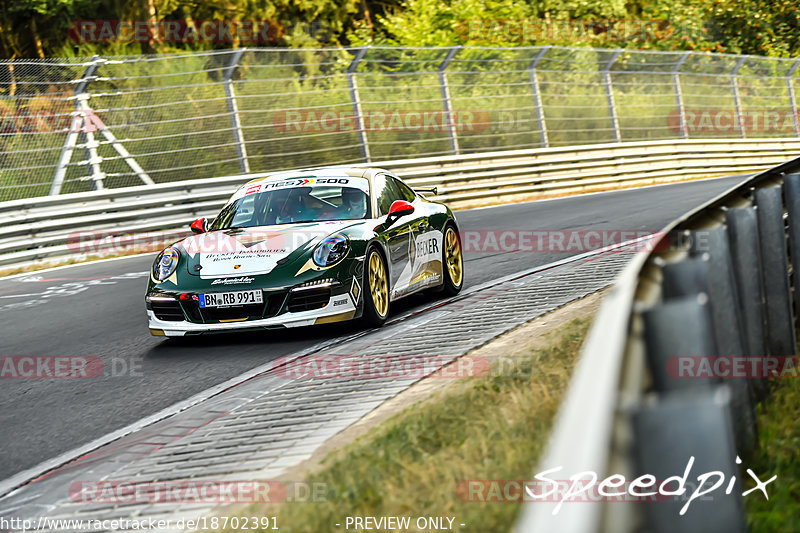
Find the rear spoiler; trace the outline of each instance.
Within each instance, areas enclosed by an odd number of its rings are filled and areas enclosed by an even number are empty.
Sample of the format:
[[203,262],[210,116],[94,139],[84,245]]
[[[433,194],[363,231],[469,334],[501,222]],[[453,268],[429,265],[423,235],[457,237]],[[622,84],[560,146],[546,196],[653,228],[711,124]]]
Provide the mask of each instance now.
[[415,188],[415,192],[420,193],[427,193],[435,195],[439,194],[438,193],[438,187],[433,187],[431,188]]

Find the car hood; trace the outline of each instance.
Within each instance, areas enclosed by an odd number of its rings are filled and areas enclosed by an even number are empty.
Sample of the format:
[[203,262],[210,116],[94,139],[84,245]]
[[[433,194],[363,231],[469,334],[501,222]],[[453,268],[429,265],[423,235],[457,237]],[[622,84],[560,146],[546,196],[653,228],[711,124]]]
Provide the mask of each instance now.
[[363,221],[346,220],[245,228],[232,230],[221,230],[188,237],[179,244],[187,258],[187,267],[190,274],[199,275],[201,279],[262,275],[270,273],[283,260],[301,248],[310,254],[316,245],[326,237]]

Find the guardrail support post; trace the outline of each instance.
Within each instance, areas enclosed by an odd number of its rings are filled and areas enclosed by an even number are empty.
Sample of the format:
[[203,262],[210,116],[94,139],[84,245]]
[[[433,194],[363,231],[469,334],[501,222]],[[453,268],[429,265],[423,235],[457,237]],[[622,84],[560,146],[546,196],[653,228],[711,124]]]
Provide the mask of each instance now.
[[798,113],[793,82],[792,77],[800,65],[800,60],[796,60],[787,73],[786,80],[789,102],[796,136],[800,137],[800,123],[798,119]]
[[[102,62],[99,56],[95,55],[81,77],[81,81],[76,85],[73,94],[75,101],[75,111],[72,117],[69,130],[59,158],[49,194],[54,195],[59,195],[66,175],[67,168],[70,162],[80,134],[87,118],[83,112],[83,101],[87,97],[86,92],[87,86],[95,77],[97,70]],[[93,158],[90,153],[89,158],[90,166]],[[99,174],[100,181],[100,188],[102,188],[102,178]],[[93,173],[95,167],[90,167]]]
[[449,88],[446,75],[446,70],[456,53],[460,50],[461,46],[455,46],[449,49],[446,56],[438,68],[438,74],[443,104],[445,119],[447,123],[452,153],[457,155],[460,151],[457,135],[457,125],[453,113]]
[[[710,378],[688,379],[677,379],[670,374],[670,365],[678,357],[690,353],[694,356],[712,357],[718,354],[713,328],[709,299],[707,293],[700,293],[684,296],[672,292],[664,303],[642,313],[647,360],[652,376],[655,390],[660,393],[708,387],[714,380]],[[687,286],[702,285],[708,282],[703,279],[707,267],[706,263],[695,261],[687,264],[682,273],[678,273],[673,269],[670,277],[687,277],[689,269],[696,271],[690,276],[700,278],[693,282],[687,282]]]
[[676,103],[679,115],[680,132],[683,139],[689,139],[685,109],[680,81],[680,69],[691,54],[691,51],[686,51],[681,57],[673,70],[672,77],[676,100]]
[[711,307],[711,312],[719,355],[730,356],[739,356],[746,355],[742,331],[739,295],[731,259],[728,236],[726,227],[724,225],[707,229],[697,230],[696,234],[703,234],[702,244],[699,237],[692,239],[690,252],[695,256],[703,256],[708,255],[709,265],[709,271],[714,273],[708,280],[708,287],[709,296],[714,303]]
[[796,355],[796,346],[793,313],[791,302],[786,240],[783,217],[783,209],[781,197],[781,189],[776,187],[764,187],[755,189],[755,196],[762,263],[762,270],[765,298],[767,343],[770,355],[779,356]]
[[615,105],[615,101],[613,93],[613,88],[610,75],[610,70],[619,57],[622,53],[623,49],[617,49],[613,54],[611,58],[602,69],[602,75],[607,101],[609,114],[615,142],[622,142],[620,127]]
[[549,142],[540,89],[537,72],[537,68],[539,63],[550,49],[551,45],[546,45],[541,49],[537,55],[531,62],[529,68],[529,74],[534,103],[535,114],[540,134],[540,145],[545,148],[549,147]]
[[[661,481],[684,471],[689,457],[694,457],[693,472],[720,472],[726,481],[737,477],[738,468],[733,459],[741,452],[735,445],[730,410],[730,396],[724,385],[690,394],[672,394],[663,396],[656,402],[645,402],[632,413],[633,440],[636,444],[632,446],[635,475],[650,475]],[[743,511],[742,484],[737,480],[730,496],[693,500],[691,509],[683,516],[678,513],[685,504],[685,498],[676,497],[640,505],[646,521],[640,525],[642,530],[658,533],[679,531],[688,532],[707,531],[710,523],[721,532],[745,533],[747,528]],[[632,526],[624,531],[635,530]],[[598,525],[593,531],[601,530]]]
[[355,77],[355,72],[360,62],[368,50],[370,46],[364,46],[359,49],[347,69],[346,74],[352,105],[354,117],[354,122],[363,161],[369,163],[371,159],[363,118],[362,106],[359,96],[357,81]]
[[240,171],[244,174],[249,174],[250,170],[242,127],[232,79],[232,76],[247,48],[241,48],[234,51],[228,65],[224,70],[223,79],[227,106],[230,116],[231,126],[237,149]]
[[789,248],[791,256],[791,262],[793,267],[795,310],[796,316],[800,310],[800,174],[789,174],[784,177],[783,190],[788,218]]
[[[763,356],[767,354],[764,325],[762,276],[761,269],[761,261],[756,213],[753,207],[729,208],[725,212],[733,269],[740,296],[740,309],[742,317],[742,335],[746,353],[751,357]],[[755,379],[753,383],[755,392],[760,396],[766,395],[767,387],[765,380]]]
[[731,84],[734,100],[736,117],[739,124],[740,136],[744,139],[746,136],[746,127],[742,113],[741,97],[738,85],[738,73],[748,57],[740,57],[731,73]]

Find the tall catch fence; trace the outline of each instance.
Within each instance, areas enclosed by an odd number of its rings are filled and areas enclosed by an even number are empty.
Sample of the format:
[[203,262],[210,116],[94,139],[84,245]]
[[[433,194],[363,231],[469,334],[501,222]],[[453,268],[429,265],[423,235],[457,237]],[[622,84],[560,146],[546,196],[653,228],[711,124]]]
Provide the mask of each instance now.
[[457,47],[433,48],[372,47],[331,49],[241,49],[154,56],[129,56],[7,61],[0,63],[0,201],[66,193],[295,168],[531,148],[668,139],[799,137],[797,90],[800,86],[799,60],[699,53],[616,50],[543,46],[506,48]]

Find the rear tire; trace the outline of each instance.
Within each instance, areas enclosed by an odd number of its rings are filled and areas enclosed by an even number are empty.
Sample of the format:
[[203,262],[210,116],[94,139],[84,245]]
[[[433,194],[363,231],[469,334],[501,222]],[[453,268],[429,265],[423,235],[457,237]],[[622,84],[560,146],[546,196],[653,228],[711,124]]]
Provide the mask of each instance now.
[[383,325],[388,318],[389,310],[389,284],[388,273],[383,256],[374,245],[367,252],[364,265],[364,277],[363,281],[364,293],[364,300],[363,319],[369,326],[378,327]]
[[445,225],[442,249],[443,293],[448,296],[453,296],[459,293],[463,285],[464,272],[461,242],[459,233],[456,229],[454,224],[451,222]]

